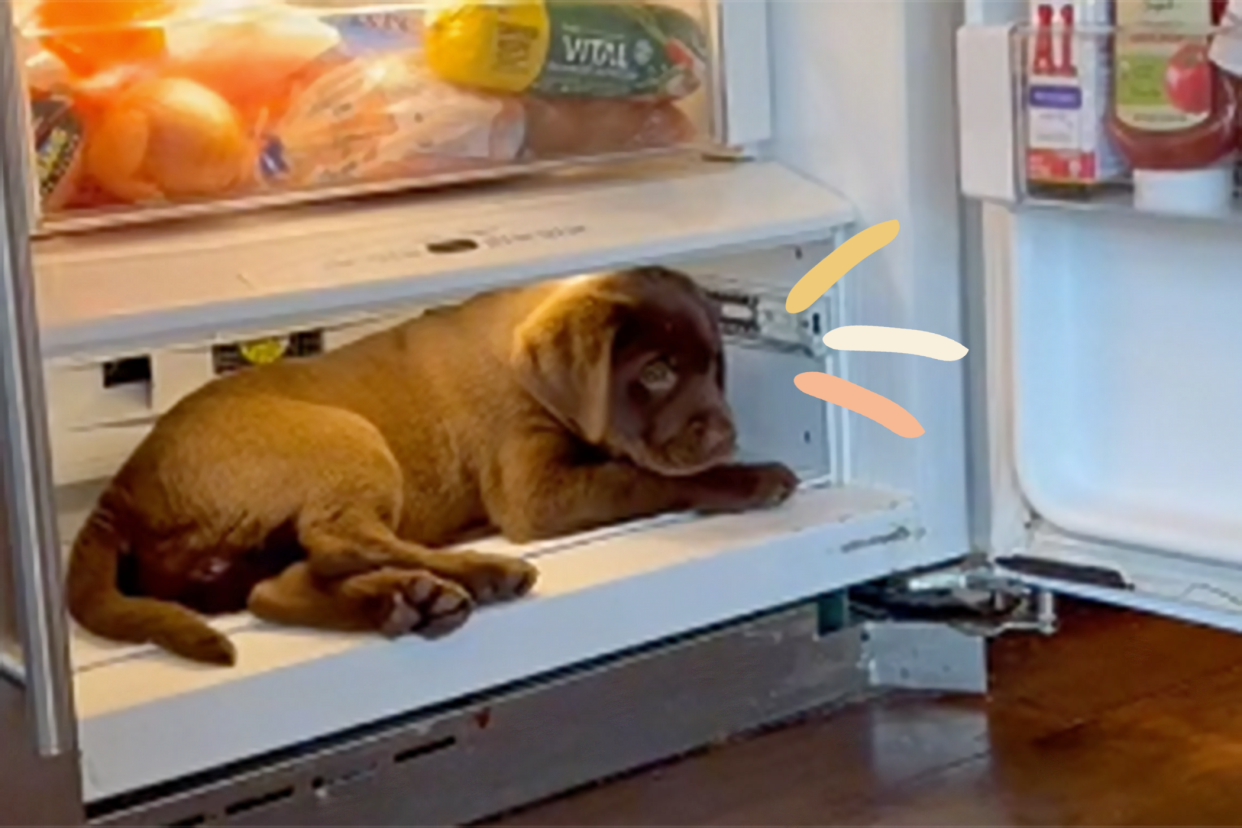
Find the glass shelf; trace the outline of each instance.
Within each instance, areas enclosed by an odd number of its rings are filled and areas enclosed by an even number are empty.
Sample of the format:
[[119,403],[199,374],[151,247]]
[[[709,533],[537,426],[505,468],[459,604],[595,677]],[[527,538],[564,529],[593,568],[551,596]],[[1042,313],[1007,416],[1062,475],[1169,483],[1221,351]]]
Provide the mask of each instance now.
[[435,3],[364,0],[23,0],[16,7],[27,88],[41,234],[112,225],[492,179],[572,164],[713,146],[715,56],[705,0],[634,0],[549,6],[539,0]]

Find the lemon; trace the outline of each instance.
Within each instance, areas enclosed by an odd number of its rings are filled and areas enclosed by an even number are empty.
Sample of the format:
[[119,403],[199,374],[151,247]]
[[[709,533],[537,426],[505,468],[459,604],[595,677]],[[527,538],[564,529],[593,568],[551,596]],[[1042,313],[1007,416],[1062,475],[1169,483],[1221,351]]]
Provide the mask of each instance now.
[[428,67],[443,80],[465,86],[515,94],[523,92],[533,85],[543,71],[550,45],[551,27],[545,3],[541,0],[492,0],[488,2],[439,2],[428,9],[425,18],[425,54]]

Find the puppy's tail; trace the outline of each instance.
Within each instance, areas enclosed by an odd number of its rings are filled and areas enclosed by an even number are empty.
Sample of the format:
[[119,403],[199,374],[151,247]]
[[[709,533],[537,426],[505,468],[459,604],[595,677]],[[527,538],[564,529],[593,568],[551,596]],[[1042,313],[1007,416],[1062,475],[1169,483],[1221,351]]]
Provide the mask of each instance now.
[[107,505],[105,496],[91,514],[75,541],[69,561],[67,577],[67,602],[71,616],[88,631],[105,638],[135,644],[152,643],[178,655],[199,662],[229,666],[236,662],[235,649],[227,637],[212,628],[200,617],[178,604],[155,599],[130,597],[121,592],[118,585],[118,570],[121,555],[127,552],[127,541],[116,526],[113,510]]

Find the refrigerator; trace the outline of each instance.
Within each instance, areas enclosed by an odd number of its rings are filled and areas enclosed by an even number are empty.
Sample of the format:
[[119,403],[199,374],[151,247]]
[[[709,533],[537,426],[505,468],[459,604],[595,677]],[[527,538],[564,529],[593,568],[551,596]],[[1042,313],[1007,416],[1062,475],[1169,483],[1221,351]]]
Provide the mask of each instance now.
[[[232,1],[183,13],[181,37],[150,42],[163,23],[59,29],[35,22],[34,1],[3,17],[3,365],[5,566],[0,571],[3,653],[0,821],[25,824],[117,819],[170,796],[213,795],[220,809],[161,816],[179,824],[263,822],[263,805],[312,790],[260,790],[253,781],[335,739],[366,743],[383,721],[454,709],[499,687],[530,686],[574,667],[894,575],[946,568],[1233,629],[1242,628],[1238,500],[1242,445],[1230,421],[1242,398],[1228,363],[1239,342],[1236,224],[1229,211],[1162,211],[1141,203],[1124,170],[1098,192],[1038,190],[1030,170],[1029,58],[1037,38],[1030,4],[989,0],[691,0],[663,3],[696,22],[698,58],[671,70],[681,127],[654,141],[642,128],[608,135],[590,114],[543,135],[554,152],[534,153],[537,111],[526,108],[526,136],[476,128],[488,94],[407,83],[382,99],[396,111],[413,95],[446,139],[414,166],[405,157],[372,175],[315,157],[337,125],[280,133],[295,113],[312,120],[327,111],[285,103],[282,118],[240,135],[263,135],[260,184],[203,194],[208,169],[129,160],[131,177],[163,188],[157,197],[114,174],[125,162],[84,152],[90,184],[65,197],[63,145],[55,147],[57,63],[83,59],[82,38],[111,38],[91,55],[175,47],[210,59],[144,63],[253,92],[272,76],[251,26],[255,14],[305,14],[299,32],[345,39],[355,50],[325,70],[346,72],[337,106],[374,92],[351,66],[430,46],[420,3]],[[102,484],[160,415],[193,389],[254,359],[265,342],[287,359],[325,351],[438,305],[489,289],[649,262],[685,269],[725,307],[729,388],[745,457],[783,460],[803,479],[791,501],[771,511],[707,518],[674,515],[518,548],[494,538],[473,546],[531,557],[542,576],[531,598],[478,613],[462,631],[434,643],[275,629],[242,615],[216,619],[240,650],[234,669],[197,669],[149,648],[94,641],[65,618],[62,553]],[[904,406],[925,430],[915,439],[798,391],[793,377],[810,370],[838,376]],[[786,312],[786,295],[809,270],[861,230],[896,219],[901,231],[799,315]],[[824,333],[855,324],[942,334],[969,348],[961,361],[824,346]],[[1081,44],[1109,70],[1112,18],[1055,35]],[[407,758],[454,747],[428,730],[401,754]],[[434,119],[450,93],[477,121]],[[232,36],[199,38],[210,17]],[[298,137],[311,172],[294,175]]]

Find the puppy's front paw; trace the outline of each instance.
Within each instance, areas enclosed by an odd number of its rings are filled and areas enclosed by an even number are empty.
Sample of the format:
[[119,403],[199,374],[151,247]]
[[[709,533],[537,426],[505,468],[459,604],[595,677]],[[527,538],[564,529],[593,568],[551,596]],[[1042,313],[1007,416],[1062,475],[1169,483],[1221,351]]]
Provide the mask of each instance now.
[[464,587],[478,604],[494,603],[516,599],[528,593],[534,586],[538,573],[534,566],[521,558],[465,551],[451,554],[452,567],[442,571],[443,575]]
[[797,475],[783,464],[770,463],[751,465],[730,465],[714,469],[696,478],[696,485],[702,488],[697,497],[696,511],[706,513],[740,512],[776,506],[788,499],[800,484]]

